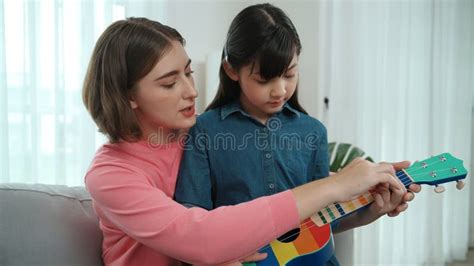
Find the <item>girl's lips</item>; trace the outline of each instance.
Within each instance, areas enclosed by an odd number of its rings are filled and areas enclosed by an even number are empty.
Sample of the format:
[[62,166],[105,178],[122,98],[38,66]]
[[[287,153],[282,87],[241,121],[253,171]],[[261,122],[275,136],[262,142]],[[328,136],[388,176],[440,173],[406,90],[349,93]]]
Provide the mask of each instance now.
[[191,117],[195,115],[195,109],[194,104],[193,106],[186,108],[180,111],[185,117]]
[[273,102],[269,102],[270,105],[274,107],[282,105],[283,101],[277,101]]

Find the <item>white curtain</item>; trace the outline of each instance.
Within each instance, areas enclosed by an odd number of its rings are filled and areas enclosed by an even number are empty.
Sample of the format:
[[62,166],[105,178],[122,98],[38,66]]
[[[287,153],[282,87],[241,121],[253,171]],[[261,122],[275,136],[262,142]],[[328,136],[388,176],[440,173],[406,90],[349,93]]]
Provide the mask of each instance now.
[[[470,167],[472,134],[471,129],[474,87],[474,2],[469,0],[442,0],[388,1],[320,1],[318,7],[318,22],[316,28],[321,49],[317,50],[319,71],[318,87],[329,100],[329,109],[322,112],[330,140],[343,141],[353,143],[364,149],[374,158],[381,161],[420,160],[439,153],[448,152],[463,160],[466,168]],[[356,230],[343,237],[344,255],[343,261],[347,264],[360,265],[441,265],[454,259],[464,259],[468,246],[469,210],[469,184],[461,191],[456,190],[454,184],[446,184],[446,193],[436,194],[431,187],[425,187],[411,204],[407,212],[396,218],[385,217],[373,224]]]
[[[469,0],[406,0],[356,1],[342,0],[310,2],[284,0],[275,3],[289,12],[304,41],[316,41],[316,47],[303,43],[302,65],[318,66],[315,81],[318,94],[329,98],[329,110],[323,110],[322,99],[314,99],[315,105],[304,105],[328,127],[330,140],[351,142],[366,150],[374,159],[387,161],[423,159],[431,155],[447,151],[464,160],[467,168],[472,158],[470,150],[472,140],[471,123],[474,92],[474,2]],[[0,182],[35,182],[55,184],[83,185],[83,177],[97,146],[104,141],[82,105],[81,87],[87,63],[97,37],[112,21],[128,16],[145,16],[155,19],[165,18],[188,38],[188,50],[194,51],[193,44],[202,41],[200,29],[213,26],[203,20],[199,29],[187,28],[196,21],[176,21],[183,9],[174,8],[177,4],[169,3],[157,5],[150,1],[6,0],[0,2]],[[453,184],[446,184],[447,192],[437,195],[427,186],[411,204],[408,211],[397,218],[383,218],[374,224],[351,232],[335,244],[345,252],[341,258],[343,265],[441,265],[453,259],[463,259],[467,248],[469,207],[469,190],[456,191]],[[196,14],[205,17],[214,16],[228,22],[234,13],[251,3],[229,1],[230,7]],[[311,82],[306,75],[301,93],[305,101],[309,100]],[[299,10],[314,9],[314,16],[298,17]],[[219,37],[212,42],[221,48]],[[205,1],[209,7],[215,6],[211,1]],[[309,69],[301,69],[301,73],[309,73]]]
[[129,15],[130,5],[127,1],[57,0],[6,0],[0,2],[0,148],[0,182],[18,182],[75,185],[83,185],[83,176],[97,147],[105,141],[104,137],[98,133],[96,127],[82,104],[81,92],[83,79],[94,44],[100,34],[111,22]]

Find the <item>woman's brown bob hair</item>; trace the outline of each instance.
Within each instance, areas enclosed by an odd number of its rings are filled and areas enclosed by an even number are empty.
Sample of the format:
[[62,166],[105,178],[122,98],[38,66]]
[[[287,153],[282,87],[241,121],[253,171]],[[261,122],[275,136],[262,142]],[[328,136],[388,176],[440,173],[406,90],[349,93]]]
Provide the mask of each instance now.
[[172,41],[179,41],[183,46],[186,40],[174,29],[158,22],[149,20],[145,18],[128,18],[112,24],[105,30],[96,43],[87,71],[83,87],[83,102],[101,132],[105,134],[111,143],[122,141],[135,141],[141,138],[142,134],[136,116],[130,105],[129,99],[135,89],[137,82],[150,72],[164,54],[170,49]]

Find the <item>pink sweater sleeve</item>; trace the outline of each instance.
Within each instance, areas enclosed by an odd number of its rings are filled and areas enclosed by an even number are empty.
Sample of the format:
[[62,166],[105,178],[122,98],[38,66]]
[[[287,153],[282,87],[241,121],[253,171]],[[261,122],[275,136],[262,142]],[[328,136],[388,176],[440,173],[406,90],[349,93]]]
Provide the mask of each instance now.
[[291,192],[287,191],[271,196],[264,197],[245,203],[233,206],[223,207],[210,211],[199,208],[187,208],[175,202],[160,190],[153,186],[144,178],[137,177],[137,173],[125,168],[98,167],[86,177],[86,186],[96,204],[107,218],[120,229],[137,241],[159,252],[182,261],[199,264],[216,264],[232,261],[253,253],[282,234],[298,226],[298,215],[294,198]]

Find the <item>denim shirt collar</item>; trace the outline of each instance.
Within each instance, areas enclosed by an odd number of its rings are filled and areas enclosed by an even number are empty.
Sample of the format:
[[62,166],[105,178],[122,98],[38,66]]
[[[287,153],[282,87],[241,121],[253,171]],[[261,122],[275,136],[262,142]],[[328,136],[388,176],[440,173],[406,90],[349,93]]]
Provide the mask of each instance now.
[[[233,113],[239,112],[243,115],[247,117],[251,117],[241,106],[240,102],[239,101],[235,101],[231,103],[226,105],[224,105],[221,109],[221,119],[223,120]],[[300,117],[300,113],[286,102],[283,106],[282,111],[284,110],[288,110],[292,115],[297,115],[295,116]]]

